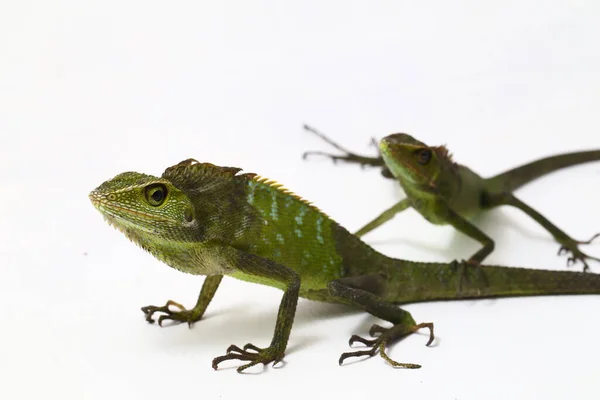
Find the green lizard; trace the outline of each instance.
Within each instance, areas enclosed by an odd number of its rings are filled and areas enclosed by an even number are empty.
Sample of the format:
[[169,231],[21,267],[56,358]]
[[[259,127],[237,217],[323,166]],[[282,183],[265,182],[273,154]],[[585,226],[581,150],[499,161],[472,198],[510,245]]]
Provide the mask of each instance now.
[[455,163],[445,146],[429,146],[404,133],[392,134],[383,138],[379,144],[380,157],[360,156],[345,149],[315,129],[305,125],[305,129],[315,134],[344,154],[336,155],[315,151],[303,153],[304,158],[311,154],[323,155],[333,160],[372,166],[381,167],[383,176],[397,180],[406,193],[407,197],[386,210],[354,234],[360,237],[380,226],[405,209],[412,207],[431,223],[440,225],[449,224],[459,231],[481,243],[484,246],[467,260],[472,264],[480,264],[494,249],[494,242],[491,238],[469,221],[469,218],[485,210],[504,205],[516,207],[531,217],[547,230],[561,246],[558,255],[569,252],[573,255],[568,258],[568,266],[577,261],[583,262],[585,272],[589,269],[586,259],[600,260],[583,253],[579,248],[579,244],[590,244],[600,233],[585,241],[579,241],[572,238],[534,209],[516,197],[512,192],[518,188],[541,176],[565,167],[600,160],[600,150],[567,153],[541,159],[510,170],[490,178],[483,178],[465,166]]
[[422,328],[430,329],[428,345],[434,340],[432,323],[416,323],[411,314],[396,305],[423,301],[560,294],[600,294],[600,275],[561,271],[551,271],[491,266],[482,268],[464,263],[423,263],[390,258],[376,251],[309,203],[273,182],[250,173],[240,174],[238,168],[217,166],[188,159],[165,170],[161,177],[127,171],[103,183],[89,194],[91,201],[108,222],[141,247],[166,264],[183,272],[206,276],[195,306],[190,310],[171,300],[163,306],[148,306],[141,308],[148,322],[154,322],[153,316],[157,313],[159,326],[166,320],[193,323],[201,319],[224,275],[281,289],[283,293],[271,342],[267,347],[260,348],[249,343],[241,348],[231,344],[224,355],[214,359],[212,365],[216,370],[222,361],[236,359],[248,362],[238,368],[238,372],[259,363],[279,362],[283,359],[294,319],[298,297],[344,304],[360,308],[392,324],[390,329],[375,325],[370,329],[371,340],[353,334],[349,343],[360,342],[368,349],[342,353],[339,363],[350,357],[380,355],[395,367],[420,368],[417,364],[395,362],[385,354],[387,343],[411,334]]

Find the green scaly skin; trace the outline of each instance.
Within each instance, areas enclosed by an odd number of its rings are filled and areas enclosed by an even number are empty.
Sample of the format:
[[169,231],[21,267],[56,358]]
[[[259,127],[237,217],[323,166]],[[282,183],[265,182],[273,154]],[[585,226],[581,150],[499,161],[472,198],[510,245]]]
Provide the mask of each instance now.
[[600,160],[600,150],[595,150],[562,154],[534,161],[490,178],[483,178],[467,167],[454,162],[444,146],[431,147],[404,133],[393,134],[385,137],[379,143],[380,157],[361,156],[346,150],[315,129],[305,126],[305,129],[317,135],[343,153],[343,155],[336,155],[320,152],[305,152],[304,157],[311,154],[325,155],[333,160],[372,166],[381,167],[384,177],[396,179],[405,191],[407,197],[394,205],[354,233],[360,237],[380,226],[405,209],[412,207],[431,223],[440,225],[449,224],[459,231],[480,242],[484,246],[466,261],[477,266],[494,250],[494,241],[468,220],[482,211],[505,205],[516,207],[531,217],[549,232],[560,245],[559,254],[571,253],[567,264],[570,265],[578,261],[582,262],[585,272],[589,269],[586,259],[600,261],[600,259],[583,253],[579,248],[579,244],[590,244],[599,234],[586,241],[575,240],[534,209],[516,197],[512,192],[518,188],[541,176],[565,167]]
[[169,168],[159,177],[127,171],[105,182],[90,193],[89,197],[108,222],[161,261],[182,272],[206,276],[195,307],[189,310],[171,300],[163,306],[147,306],[142,308],[147,321],[154,322],[153,315],[158,314],[158,323],[169,320],[191,324],[201,319],[224,275],[281,289],[283,294],[271,343],[262,349],[249,343],[241,348],[233,345],[228,348],[225,355],[215,358],[212,365],[215,370],[222,361],[236,359],[248,362],[238,368],[238,372],[259,363],[277,363],[283,359],[293,323],[298,296],[319,301],[341,303],[360,308],[392,324],[388,329],[377,325],[371,328],[372,340],[353,335],[349,341],[363,343],[368,349],[341,354],[339,364],[349,357],[379,354],[392,365],[407,368],[420,368],[418,364],[393,362],[384,352],[388,342],[403,338],[422,328],[430,329],[429,345],[433,339],[433,323],[416,323],[412,316],[396,305],[424,301],[566,294],[600,294],[600,275],[491,266],[480,268],[464,263],[424,263],[390,258],[376,251],[310,204],[274,183],[252,174],[240,174],[239,168],[221,167],[189,159]]

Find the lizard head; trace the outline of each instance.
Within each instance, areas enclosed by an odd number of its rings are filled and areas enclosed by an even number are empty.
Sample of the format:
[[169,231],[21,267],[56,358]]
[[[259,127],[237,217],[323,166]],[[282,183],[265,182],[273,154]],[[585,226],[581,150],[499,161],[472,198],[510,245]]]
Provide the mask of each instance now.
[[133,239],[143,236],[155,235],[163,239],[169,240],[184,241],[192,235],[197,225],[194,215],[194,206],[186,194],[174,186],[169,180],[135,172],[126,172],[118,175],[102,184],[90,193],[89,197],[93,204],[103,215],[108,222],[129,237]]
[[384,137],[380,142],[380,151],[385,163],[395,177],[410,183],[422,185],[428,185],[434,182],[446,165],[453,165],[449,154],[447,150],[444,146],[434,147],[430,147],[407,134],[401,133],[397,133]]

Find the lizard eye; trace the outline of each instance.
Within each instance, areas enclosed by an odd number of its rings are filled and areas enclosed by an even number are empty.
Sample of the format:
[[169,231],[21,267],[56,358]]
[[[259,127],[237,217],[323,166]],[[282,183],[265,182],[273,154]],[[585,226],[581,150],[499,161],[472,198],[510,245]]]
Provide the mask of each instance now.
[[166,198],[167,193],[167,189],[165,185],[161,184],[153,184],[145,187],[145,195],[146,199],[150,205],[155,206],[159,206],[163,203]]
[[428,164],[430,162],[432,155],[432,151],[429,149],[420,149],[416,151],[417,161],[419,164],[424,165]]

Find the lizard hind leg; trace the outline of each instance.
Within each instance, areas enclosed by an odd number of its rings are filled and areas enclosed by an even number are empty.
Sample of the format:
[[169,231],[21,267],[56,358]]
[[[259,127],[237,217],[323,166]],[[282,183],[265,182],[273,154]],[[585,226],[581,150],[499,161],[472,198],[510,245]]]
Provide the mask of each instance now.
[[600,236],[600,233],[595,235],[590,239],[586,241],[581,241],[574,239],[563,231],[537,211],[522,201],[512,194],[503,194],[505,195],[489,196],[491,206],[504,205],[509,205],[518,208],[537,222],[552,235],[561,246],[557,255],[571,253],[567,261],[568,267],[579,260],[583,265],[583,271],[585,272],[590,269],[586,260],[594,260],[600,262],[600,258],[590,256],[580,250],[578,245],[589,244],[596,238]]
[[351,346],[357,341],[369,347],[369,349],[343,353],[338,360],[340,365],[348,358],[366,356],[371,357],[378,354],[393,366],[412,369],[420,368],[420,365],[412,363],[403,363],[392,360],[387,354],[385,349],[388,344],[408,336],[422,328],[428,328],[430,332],[428,346],[432,343],[434,338],[433,329],[433,323],[424,323],[416,324],[410,313],[383,299],[386,289],[386,278],[381,275],[365,275],[339,279],[331,282],[328,287],[331,295],[345,303],[359,307],[373,315],[392,323],[393,327],[387,328],[376,325],[372,326],[369,333],[374,339],[366,339],[357,335],[353,335],[348,342]]

